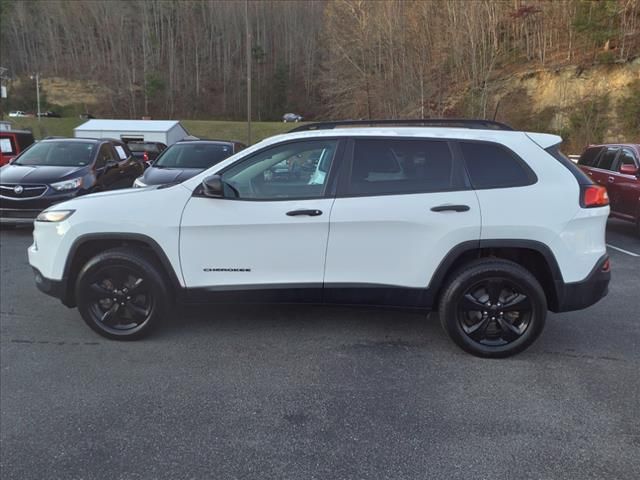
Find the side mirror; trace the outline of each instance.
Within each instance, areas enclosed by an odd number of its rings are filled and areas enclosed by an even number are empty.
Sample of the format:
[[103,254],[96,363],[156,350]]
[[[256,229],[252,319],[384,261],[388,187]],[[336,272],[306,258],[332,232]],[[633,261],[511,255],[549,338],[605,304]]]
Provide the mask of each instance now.
[[635,165],[625,164],[620,167],[620,172],[621,174],[632,175],[637,175],[640,171]]
[[224,184],[220,176],[221,175],[212,175],[205,178],[202,183],[203,188],[203,192],[207,197],[224,198]]

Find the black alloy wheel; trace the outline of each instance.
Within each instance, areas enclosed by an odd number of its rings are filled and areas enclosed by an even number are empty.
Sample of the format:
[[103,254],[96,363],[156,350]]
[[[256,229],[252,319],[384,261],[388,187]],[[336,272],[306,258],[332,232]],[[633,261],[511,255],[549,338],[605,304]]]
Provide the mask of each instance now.
[[511,356],[522,351],[532,344],[541,333],[546,319],[547,305],[545,293],[537,279],[525,268],[511,261],[493,258],[486,258],[474,261],[464,266],[454,273],[445,287],[439,301],[439,312],[441,324],[447,333],[456,344],[468,352],[481,357],[496,358]]
[[473,340],[484,345],[495,346],[506,345],[516,340],[524,334],[530,323],[532,315],[532,306],[528,296],[520,292],[517,286],[509,280],[499,277],[490,277],[475,284],[467,290],[459,304],[458,321],[463,332]]
[[89,307],[95,321],[101,322],[104,329],[116,334],[122,331],[137,329],[149,320],[155,302],[153,294],[149,288],[149,283],[141,274],[126,266],[108,266],[101,269],[94,274],[95,281],[90,284],[91,299]]
[[76,298],[79,310],[84,320],[93,330],[110,339],[131,340],[141,338],[149,333],[161,321],[169,307],[167,290],[162,272],[148,253],[140,249],[117,248],[105,251],[90,260],[80,272],[76,285]]

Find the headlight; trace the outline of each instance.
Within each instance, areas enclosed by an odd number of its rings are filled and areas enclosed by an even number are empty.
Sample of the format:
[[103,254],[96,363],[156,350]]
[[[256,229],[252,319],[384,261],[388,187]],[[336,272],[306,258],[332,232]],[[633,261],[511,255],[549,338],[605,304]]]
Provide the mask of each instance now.
[[51,184],[51,187],[58,191],[64,191],[73,190],[78,188],[82,186],[83,182],[82,178],[77,178],[69,180]]
[[133,185],[134,187],[138,187],[142,188],[143,187],[147,187],[148,185],[144,183],[141,179],[141,176],[140,178],[136,178]]
[[52,210],[50,211],[43,211],[37,216],[36,221],[45,222],[59,222],[65,220],[73,214],[75,210]]

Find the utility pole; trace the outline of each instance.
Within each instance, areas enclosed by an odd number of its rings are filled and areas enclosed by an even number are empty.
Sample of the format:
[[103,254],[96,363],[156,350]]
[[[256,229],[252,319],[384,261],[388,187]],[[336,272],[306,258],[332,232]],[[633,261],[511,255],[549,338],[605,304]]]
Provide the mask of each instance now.
[[41,121],[41,117],[40,96],[40,90],[39,77],[39,72],[29,78],[34,79],[35,77],[36,83],[37,103],[37,117],[39,123]]
[[249,16],[248,0],[245,0],[245,21],[246,30],[245,28],[246,38],[246,57],[247,79],[247,145],[251,146],[251,40]]
[[0,119],[4,119],[4,104],[7,97],[7,88],[5,84],[9,79],[8,69],[0,66]]

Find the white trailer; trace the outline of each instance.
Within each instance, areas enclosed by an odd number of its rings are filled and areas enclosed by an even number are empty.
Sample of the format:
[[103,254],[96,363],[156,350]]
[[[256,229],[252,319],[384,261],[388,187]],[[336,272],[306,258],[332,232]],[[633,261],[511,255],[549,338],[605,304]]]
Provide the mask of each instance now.
[[168,146],[177,142],[190,136],[186,129],[183,127],[179,121],[171,120],[127,120],[105,119],[92,119],[79,126],[74,129],[74,137],[79,138],[112,138],[122,140],[126,142],[133,141],[140,141],[161,142]]

